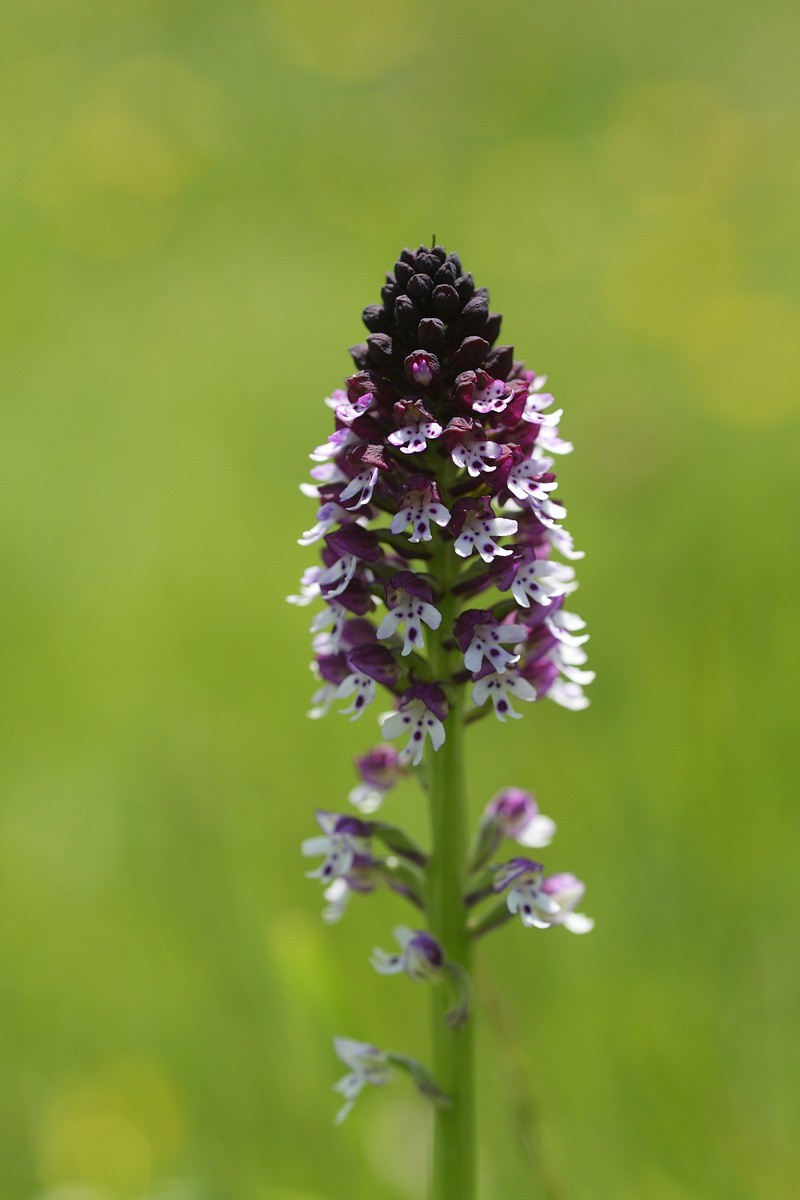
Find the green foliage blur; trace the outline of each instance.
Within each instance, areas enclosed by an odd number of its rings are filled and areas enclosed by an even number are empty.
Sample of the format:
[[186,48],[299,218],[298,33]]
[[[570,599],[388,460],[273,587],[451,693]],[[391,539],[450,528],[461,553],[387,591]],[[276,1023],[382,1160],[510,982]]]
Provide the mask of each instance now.
[[[476,726],[468,763],[475,814],[500,785],[531,786],[561,831],[545,862],[585,877],[596,931],[586,939],[509,927],[484,947],[480,1095],[483,1200],[793,1200],[800,1195],[797,870],[798,458],[800,395],[798,8],[781,0],[564,2],[220,0],[5,0],[0,11],[0,175],[3,619],[0,850],[0,1196],[5,1200],[412,1200],[424,1194],[429,1114],[405,1082],[364,1096],[343,1128],[333,1129],[334,1032],[426,1057],[426,994],[419,984],[375,976],[366,958],[405,914],[398,898],[356,901],[341,926],[322,926],[318,885],[304,878],[298,841],[314,832],[313,807],[341,808],[354,781],[351,758],[378,740],[375,720],[309,722],[308,613],[283,603],[313,554],[294,543],[314,512],[296,488],[331,421],[321,399],[349,373],[347,350],[399,249],[438,237],[487,285],[518,353],[549,378],[577,451],[560,470],[576,543],[587,551],[576,608],[589,620],[597,679],[586,714],[538,704],[517,724]],[[410,786],[389,799],[386,815],[425,835],[423,802]]]

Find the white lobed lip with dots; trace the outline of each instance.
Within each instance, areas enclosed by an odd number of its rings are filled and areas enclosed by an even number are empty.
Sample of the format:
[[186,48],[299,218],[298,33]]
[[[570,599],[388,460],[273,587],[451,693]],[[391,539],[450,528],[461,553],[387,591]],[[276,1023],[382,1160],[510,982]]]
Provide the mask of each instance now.
[[383,719],[381,727],[382,736],[390,741],[401,736],[405,733],[409,734],[408,742],[401,752],[401,758],[413,765],[418,765],[422,760],[426,738],[429,738],[434,750],[438,750],[445,740],[445,732],[443,723],[431,713],[422,700],[413,698],[400,711],[386,715]]

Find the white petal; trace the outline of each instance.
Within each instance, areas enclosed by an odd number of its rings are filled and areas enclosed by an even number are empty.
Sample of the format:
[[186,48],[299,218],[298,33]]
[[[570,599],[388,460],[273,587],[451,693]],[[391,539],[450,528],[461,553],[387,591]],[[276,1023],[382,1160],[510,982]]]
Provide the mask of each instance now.
[[540,813],[530,821],[515,839],[520,845],[531,848],[540,848],[549,845],[555,836],[557,827],[554,820]]
[[566,913],[561,922],[569,931],[577,934],[581,934],[589,932],[594,928],[595,923],[593,919],[581,913]]
[[547,692],[547,696],[562,706],[573,711],[579,711],[588,707],[590,703],[589,698],[585,696],[579,684],[564,681],[560,678],[555,680]]
[[428,603],[423,603],[422,607],[422,611],[420,615],[423,621],[433,630],[438,629],[441,624],[442,618],[441,613],[432,605]]
[[536,691],[529,681],[521,676],[514,677],[513,673],[509,673],[506,683],[507,689],[513,693],[517,698],[528,701],[535,701],[537,697]]
[[438,751],[445,740],[445,729],[442,722],[434,717],[433,723],[428,730],[428,734],[434,751]]
[[331,847],[331,842],[329,837],[323,836],[318,836],[306,839],[301,844],[301,852],[303,856],[310,856],[327,855]]
[[406,713],[400,712],[390,714],[382,719],[381,726],[382,736],[388,740],[392,740],[411,729],[412,722]]
[[388,975],[401,973],[403,969],[403,962],[402,955],[398,954],[388,954],[380,948],[374,948],[370,957],[370,963],[375,970],[380,974]]
[[395,608],[388,611],[383,618],[377,630],[377,637],[380,639],[387,639],[395,633],[403,619],[403,612],[399,609]]
[[516,533],[518,528],[518,522],[514,520],[506,518],[494,518],[489,522],[490,528],[490,532],[495,536],[507,536]]

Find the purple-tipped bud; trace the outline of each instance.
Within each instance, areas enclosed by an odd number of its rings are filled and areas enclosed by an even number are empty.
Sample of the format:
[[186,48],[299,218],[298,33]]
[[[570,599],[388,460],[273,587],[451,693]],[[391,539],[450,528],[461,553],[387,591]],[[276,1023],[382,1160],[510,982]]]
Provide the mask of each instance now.
[[386,794],[393,789],[406,770],[395,747],[379,744],[366,754],[354,760],[362,782],[352,789],[348,797],[350,801],[358,810],[366,815],[376,812],[380,807]]
[[392,746],[379,744],[366,754],[357,758],[355,762],[362,780],[370,786],[386,791],[395,786],[398,779],[403,773],[403,768],[398,751]]
[[404,362],[405,377],[412,386],[420,389],[427,390],[436,382],[440,373],[440,364],[436,355],[423,350],[418,350],[407,356]]
[[526,847],[539,848],[549,845],[556,832],[555,823],[549,818],[540,813],[535,798],[531,793],[515,787],[502,789],[489,803],[486,809],[486,818],[495,820],[503,836]]

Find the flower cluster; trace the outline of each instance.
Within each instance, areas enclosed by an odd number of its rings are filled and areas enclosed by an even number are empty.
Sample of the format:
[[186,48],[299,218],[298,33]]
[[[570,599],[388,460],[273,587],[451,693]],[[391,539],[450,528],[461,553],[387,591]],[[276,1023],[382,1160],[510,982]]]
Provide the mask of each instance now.
[[[549,698],[569,709],[588,705],[584,621],[563,606],[577,586],[573,562],[581,557],[563,523],[567,511],[556,497],[555,458],[573,449],[559,434],[560,416],[544,379],[515,360],[511,346],[497,344],[501,321],[456,255],[435,246],[403,251],[376,304],[363,311],[368,340],[350,349],[356,370],[326,401],[335,425],[327,440],[312,452],[311,481],[300,486],[317,504],[315,521],[298,541],[319,547],[320,560],[304,572],[294,605],[321,603],[311,625],[317,687],[310,716],[321,717],[333,706],[355,721],[375,702],[379,688],[391,697],[391,710],[379,717],[384,742],[355,760],[360,780],[348,796],[358,816],[318,810],[319,835],[304,840],[302,854],[320,861],[307,875],[323,884],[326,921],[340,919],[351,896],[387,887],[424,915],[440,846],[429,857],[410,837],[376,815],[395,786],[444,745],[449,730],[493,712],[501,722],[521,716],[514,705]],[[465,944],[518,915],[525,926],[587,932],[593,922],[575,910],[585,888],[572,874],[545,875],[541,864],[526,857],[495,861],[504,838],[530,851],[548,846],[557,830],[528,791],[506,787],[486,805],[470,857],[463,841],[460,861],[470,880],[462,896],[456,879],[453,909],[460,912],[461,959],[468,964]],[[374,949],[370,960],[377,973],[450,988],[451,997],[439,1011],[452,1030],[469,1020],[472,1000],[471,978],[440,929],[397,925],[394,930],[398,950]],[[341,1120],[365,1086],[386,1084],[397,1065],[438,1105],[448,1102],[420,1063],[341,1037],[334,1048],[349,1070],[336,1086],[345,1100]]]
[[324,715],[333,704],[355,721],[373,704],[379,687],[391,694],[396,712],[382,722],[384,738],[406,737],[402,761],[418,765],[428,741],[437,749],[444,739],[448,688],[457,676],[435,678],[423,656],[427,634],[441,626],[442,581],[431,574],[431,545],[438,538],[454,561],[452,589],[462,609],[453,630],[476,711],[490,703],[499,721],[520,716],[513,705],[546,697],[575,710],[589,703],[582,688],[594,678],[586,664],[584,623],[563,605],[577,586],[572,561],[582,557],[562,523],[567,511],[556,498],[555,458],[573,449],[559,434],[561,411],[544,387],[547,380],[515,360],[511,346],[496,344],[502,319],[489,309],[489,296],[462,267],[459,257],[438,246],[403,252],[381,293],[381,302],[363,310],[368,340],[350,349],[356,370],[326,401],[335,422],[329,438],[312,452],[311,482],[301,488],[318,502],[315,522],[299,540],[303,546],[320,545],[321,563],[305,572],[295,604],[323,603],[312,624],[315,673],[321,684],[313,699],[312,716]]

